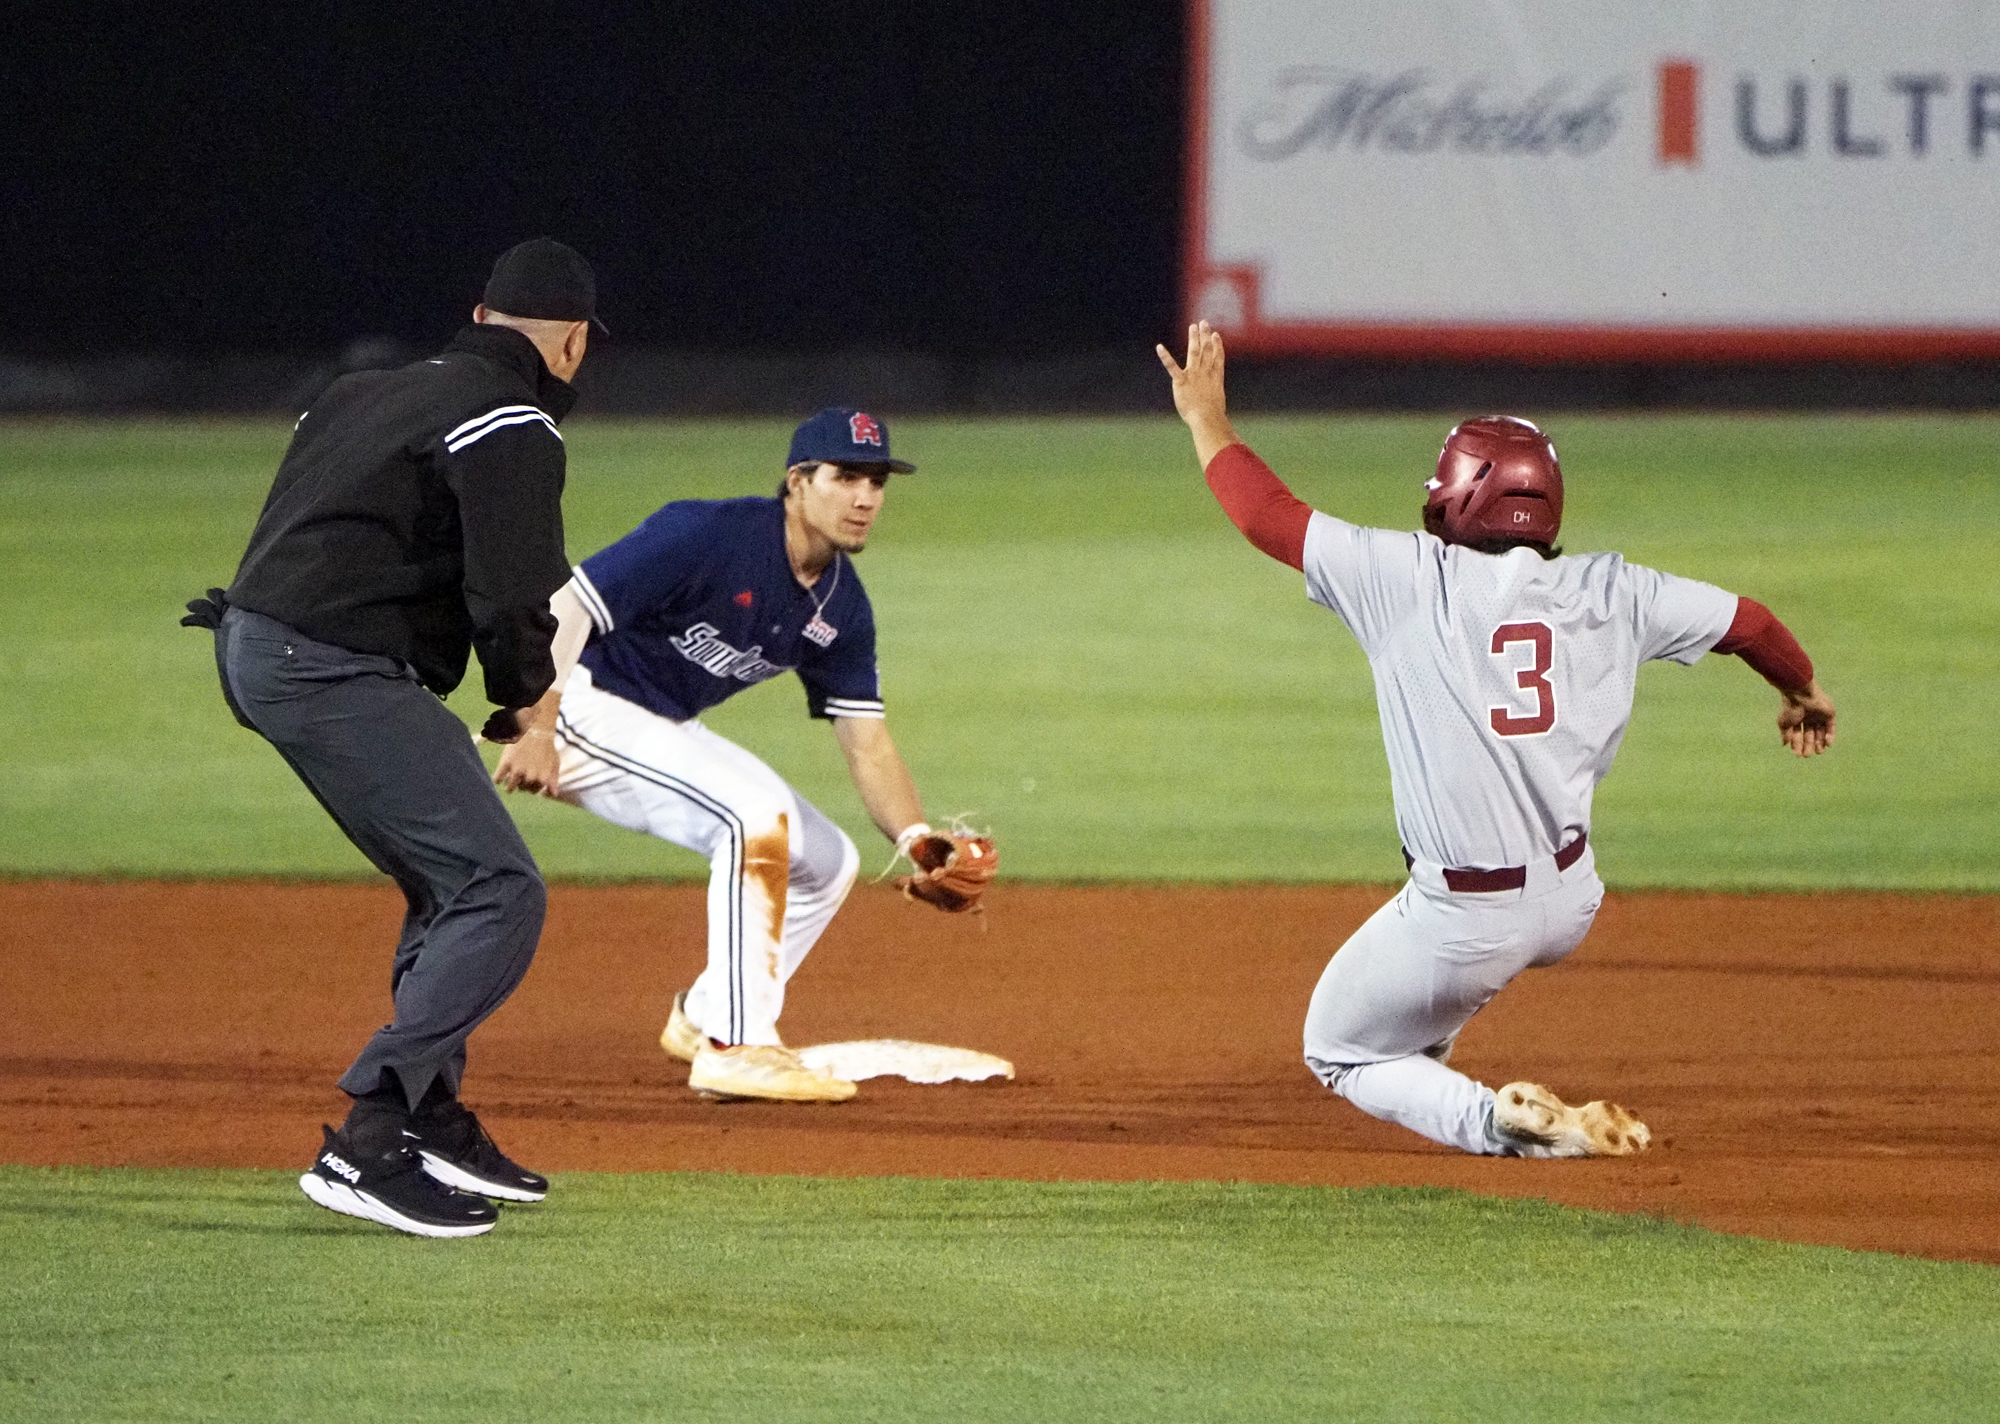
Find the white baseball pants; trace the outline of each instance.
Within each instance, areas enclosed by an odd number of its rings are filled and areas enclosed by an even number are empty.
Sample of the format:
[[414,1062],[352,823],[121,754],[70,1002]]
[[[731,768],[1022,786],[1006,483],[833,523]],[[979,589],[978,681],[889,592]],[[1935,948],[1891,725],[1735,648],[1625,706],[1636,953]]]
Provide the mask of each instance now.
[[859,854],[851,839],[756,756],[692,719],[677,723],[594,686],[588,668],[578,664],[564,686],[557,732],[561,798],[623,827],[657,836],[709,857],[707,966],[688,993],[684,1011],[695,1028],[726,1044],[780,1044],[777,1025],[787,983],[840,907],[859,872]]
[[1557,964],[1582,942],[1602,902],[1603,887],[1594,870],[1594,851],[1589,848],[1566,870],[1557,870],[1552,857],[1528,866],[1526,884],[1519,890],[1465,894],[1448,890],[1439,867],[1415,863],[1409,883],[1350,937],[1329,963],[1311,996],[1303,1042],[1307,1065],[1323,1083],[1372,1116],[1404,1126],[1434,1141],[1480,1155],[1505,1155],[1512,1149],[1493,1129],[1494,1091],[1445,1065],[1452,1043],[1466,1022],[1520,971]]

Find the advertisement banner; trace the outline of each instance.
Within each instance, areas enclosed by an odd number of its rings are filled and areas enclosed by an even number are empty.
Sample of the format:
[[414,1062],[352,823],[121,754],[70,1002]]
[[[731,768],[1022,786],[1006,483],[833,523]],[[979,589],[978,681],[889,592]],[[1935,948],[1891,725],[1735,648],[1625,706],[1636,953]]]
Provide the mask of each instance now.
[[1192,0],[1185,303],[1188,318],[1207,317],[1243,351],[1513,359],[1938,359],[2000,356],[2000,5],[1876,0],[1825,7],[1751,0],[1733,3],[1519,0],[1413,0],[1387,7],[1286,0]]

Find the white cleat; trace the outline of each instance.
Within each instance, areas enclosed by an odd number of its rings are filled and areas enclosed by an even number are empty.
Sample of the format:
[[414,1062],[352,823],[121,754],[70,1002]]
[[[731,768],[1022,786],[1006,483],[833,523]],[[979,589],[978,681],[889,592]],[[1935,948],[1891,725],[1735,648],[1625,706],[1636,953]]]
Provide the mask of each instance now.
[[686,992],[675,994],[669,1019],[660,1037],[661,1046],[668,1055],[681,1061],[692,1063],[706,1041],[703,1034],[691,1024],[685,1013]]
[[688,1085],[707,1096],[728,1099],[761,1099],[804,1102],[842,1102],[854,1097],[856,1084],[807,1067],[794,1051],[778,1046],[742,1045],[720,1048],[704,1043],[693,1058]]
[[1519,1081],[1497,1090],[1493,1122],[1501,1137],[1514,1149],[1515,1155],[1539,1158],[1564,1158],[1628,1156],[1645,1150],[1650,1142],[1650,1131],[1643,1122],[1619,1105],[1598,1100],[1579,1107],[1569,1106],[1543,1085]]

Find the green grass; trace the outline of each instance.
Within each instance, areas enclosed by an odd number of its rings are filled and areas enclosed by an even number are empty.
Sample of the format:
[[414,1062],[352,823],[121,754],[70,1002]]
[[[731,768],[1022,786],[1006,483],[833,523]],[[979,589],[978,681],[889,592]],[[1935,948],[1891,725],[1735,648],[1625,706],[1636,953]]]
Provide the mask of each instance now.
[[[1388,880],[1401,868],[1366,664],[1336,619],[1305,602],[1298,577],[1249,550],[1206,496],[1179,425],[1166,419],[900,423],[896,435],[923,472],[900,481],[862,568],[878,608],[890,721],[934,812],[972,811],[1000,837],[1010,875],[1045,878]],[[1626,750],[1598,796],[1599,866],[1615,885],[2000,889],[2000,753],[1986,723],[2000,692],[2000,484],[1991,461],[2000,421],[1974,417],[1572,418],[1551,421],[1570,477],[1566,547],[1607,549],[1763,598],[1800,634],[1842,710],[1839,748],[1811,765],[1778,754],[1772,693],[1733,657],[1645,669]],[[367,874],[366,868],[270,751],[226,717],[203,636],[174,627],[182,599],[230,577],[287,435],[283,423],[14,423],[0,439],[0,667],[7,684],[8,775],[0,781],[0,867],[13,874]],[[781,422],[606,423],[570,424],[569,548],[581,558],[669,498],[761,491],[774,484],[788,428]],[[1243,430],[1307,498],[1348,518],[1410,528],[1442,419],[1256,418]],[[748,691],[708,720],[758,752],[878,853],[825,725],[807,722],[794,679]],[[568,876],[702,875],[694,857],[556,805],[521,803],[517,811],[546,870]],[[453,700],[476,721],[476,692]]]
[[1211,1184],[1078,1185],[646,1175],[561,1177],[550,1207],[509,1210],[495,1234],[473,1242],[421,1242],[311,1209],[283,1173],[0,1170],[0,1417],[41,1421],[462,1419],[843,1421],[856,1419],[1837,1420],[1993,1419],[2000,1394],[2000,1271],[1734,1238],[1645,1218],[1620,1218],[1433,1190],[1334,1190]]
[[[483,1241],[421,1243],[311,1209],[283,1174],[0,1169],[0,1419],[1041,1419],[2000,1419],[2000,1277],[1991,1269],[1742,1240],[1675,1225],[1439,1192],[569,1175],[550,1208],[515,1210]],[[891,721],[935,812],[971,810],[998,833],[1017,877],[1390,880],[1400,869],[1368,670],[1341,627],[1226,526],[1172,421],[897,422],[921,475],[901,481],[862,568],[877,603]],[[1777,754],[1770,692],[1733,658],[1645,670],[1626,750],[1600,793],[1593,841],[1614,884],[2000,889],[2000,757],[1985,726],[2000,689],[2000,493],[1992,418],[1555,419],[1570,482],[1566,546],[1607,549],[1763,598],[1800,633],[1843,711],[1839,748],[1809,766]],[[269,748],[232,725],[215,691],[207,639],[174,626],[183,599],[230,576],[287,435],[281,423],[126,422],[0,426],[0,653],[8,774],[0,779],[0,874],[368,874]],[[570,552],[595,550],[668,498],[762,491],[776,480],[784,423],[590,423],[571,427]],[[1408,528],[1444,419],[1246,419],[1244,432],[1313,503],[1357,520]],[[711,717],[875,847],[830,739],[788,680],[750,691]],[[531,845],[559,876],[701,875],[695,858],[560,806],[516,801]]]

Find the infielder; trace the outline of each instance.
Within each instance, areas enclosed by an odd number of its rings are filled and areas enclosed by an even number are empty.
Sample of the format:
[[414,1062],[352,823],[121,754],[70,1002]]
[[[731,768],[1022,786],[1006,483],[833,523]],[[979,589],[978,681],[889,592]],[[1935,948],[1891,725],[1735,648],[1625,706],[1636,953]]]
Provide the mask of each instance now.
[[1691,665],[1709,650],[1738,654],[1780,691],[1780,739],[1801,758],[1829,748],[1836,714],[1797,641],[1762,605],[1711,586],[1627,563],[1617,554],[1560,555],[1562,480],[1553,444],[1531,423],[1503,416],[1465,421],[1447,436],[1417,534],[1354,526],[1301,503],[1237,437],[1226,416],[1223,342],[1204,322],[1190,328],[1186,369],[1158,347],[1212,493],[1253,545],[1306,575],[1308,597],[1335,612],[1369,655],[1410,881],[1339,949],[1319,981],[1306,1014],[1304,1058],[1318,1079],[1367,1113],[1471,1153],[1539,1157],[1620,1156],[1644,1149],[1651,1133],[1636,1117],[1610,1102],[1571,1107],[1537,1083],[1490,1089],[1445,1066],[1455,1037],[1470,1018],[1521,970],[1558,963],[1584,939],[1604,895],[1588,842],[1593,788],[1608,770],[1628,722],[1638,665],[1660,657]]
[[934,834],[926,823],[915,783],[888,733],[877,673],[873,609],[849,556],[862,550],[883,504],[889,475],[915,469],[891,456],[887,423],[859,410],[824,409],[796,428],[778,496],[668,503],[622,540],[585,560],[550,603],[559,625],[556,641],[590,640],[566,682],[543,697],[523,738],[504,752],[493,779],[505,789],[539,791],[710,857],[707,968],[675,1003],[661,1042],[668,1053],[691,1064],[689,1086],[719,1097],[838,1102],[854,1096],[855,1084],[809,1068],[783,1044],[777,1028],[787,983],[842,904],[856,878],[860,855],[848,835],[751,753],[703,726],[698,715],[747,687],[793,670],[804,685],[810,716],[829,719],[870,818],[921,873],[898,882],[911,894],[947,910],[972,909],[997,863],[991,841]]

